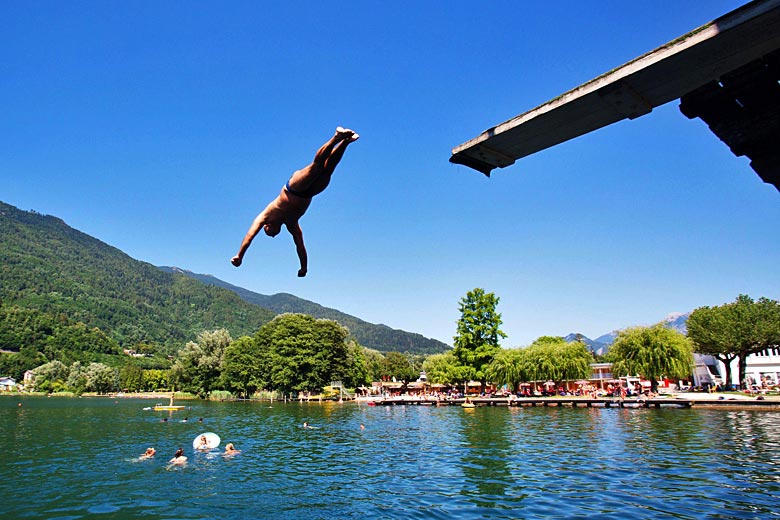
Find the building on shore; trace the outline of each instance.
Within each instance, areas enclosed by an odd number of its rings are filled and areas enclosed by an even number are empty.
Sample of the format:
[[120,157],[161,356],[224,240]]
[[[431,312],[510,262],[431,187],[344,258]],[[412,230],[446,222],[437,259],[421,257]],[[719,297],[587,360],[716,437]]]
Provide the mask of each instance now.
[[[758,353],[749,355],[746,359],[745,375],[746,381],[739,381],[738,361],[734,359],[731,363],[731,385],[737,385],[741,388],[747,388],[748,385],[761,387],[774,386],[780,384],[780,346],[776,346],[765,349]],[[716,360],[718,371],[721,376],[725,378],[725,364]]]

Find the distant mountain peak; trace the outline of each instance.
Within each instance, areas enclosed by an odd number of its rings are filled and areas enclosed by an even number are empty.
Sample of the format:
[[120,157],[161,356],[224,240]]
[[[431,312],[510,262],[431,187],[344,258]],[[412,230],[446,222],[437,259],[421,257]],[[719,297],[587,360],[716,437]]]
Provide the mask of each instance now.
[[[596,354],[604,354],[620,332],[630,327],[616,330],[600,336],[593,341],[581,334],[577,333],[571,333],[563,338],[567,341],[577,341],[579,337]],[[687,320],[691,313],[671,312],[660,323],[666,327],[677,331],[683,334],[687,334]]]
[[571,333],[564,337],[564,341],[571,342],[580,341],[584,343],[594,354],[598,355],[602,355],[607,351],[608,344],[602,342],[597,340],[592,340],[586,336],[580,333]]

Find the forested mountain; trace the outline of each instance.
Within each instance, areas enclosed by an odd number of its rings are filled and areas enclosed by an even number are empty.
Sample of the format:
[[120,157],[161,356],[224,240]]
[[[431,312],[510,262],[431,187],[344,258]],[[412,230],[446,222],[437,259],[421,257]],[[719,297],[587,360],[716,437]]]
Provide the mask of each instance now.
[[71,227],[58,218],[20,210],[0,201],[0,351],[19,351],[26,347],[30,354],[43,353],[46,359],[91,360],[129,348],[146,353],[173,354],[203,331],[225,327],[234,338],[253,334],[280,312],[301,312],[320,318],[334,319],[347,326],[359,344],[382,351],[438,352],[449,348],[443,343],[381,325],[373,325],[348,315],[290,295],[262,296],[207,277],[202,282],[190,273],[167,272],[148,263],[133,259],[121,251]]
[[419,334],[391,328],[382,324],[373,324],[337,310],[285,293],[265,295],[232,285],[210,275],[194,273],[177,267],[159,267],[165,271],[171,273],[181,273],[196,279],[204,283],[232,290],[245,301],[271,310],[277,313],[303,313],[314,317],[334,320],[347,327],[354,338],[363,346],[383,352],[393,351],[426,354],[440,353],[450,349],[448,345],[435,339],[427,338]]
[[150,264],[133,259],[119,250],[70,227],[58,218],[20,210],[0,201],[0,350],[19,351],[22,347],[32,346],[50,359],[68,350],[91,349],[104,354],[116,353],[120,347],[141,348],[159,353],[173,353],[204,330],[226,327],[234,337],[253,334],[275,315],[272,311],[245,302],[232,291],[203,284],[185,275],[166,273]]

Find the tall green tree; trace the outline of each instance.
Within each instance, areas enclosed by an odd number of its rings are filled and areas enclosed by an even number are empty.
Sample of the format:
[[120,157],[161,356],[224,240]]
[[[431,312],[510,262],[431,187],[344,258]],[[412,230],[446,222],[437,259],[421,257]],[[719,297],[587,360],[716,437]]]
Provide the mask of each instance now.
[[501,314],[496,311],[500,299],[492,293],[487,293],[481,288],[476,288],[467,293],[461,300],[459,304],[460,317],[457,323],[457,333],[454,339],[454,354],[459,363],[469,369],[466,375],[470,378],[480,381],[483,391],[488,377],[487,369],[500,348],[499,340],[507,336],[500,328],[502,323]]
[[256,341],[248,336],[243,336],[226,347],[224,353],[221,369],[221,387],[238,396],[248,398],[263,386],[264,379],[259,347]]
[[382,376],[382,367],[384,359],[384,355],[377,350],[364,347],[362,352],[365,363],[367,374],[367,379],[369,382],[374,381],[379,381]]
[[32,370],[32,374],[35,391],[50,392],[64,390],[69,376],[69,368],[63,363],[58,360],[55,360],[44,364]]
[[85,373],[86,385],[85,389],[88,391],[104,394],[115,391],[119,388],[119,379],[118,370],[101,363],[92,362],[86,368]]
[[746,358],[751,355],[780,344],[780,304],[776,301],[763,297],[756,301],[746,295],[739,295],[734,302],[713,308],[707,307],[696,308],[687,321],[688,335],[700,353],[712,355],[724,363],[726,370],[727,384],[731,384],[731,361],[738,358],[738,375],[740,383],[745,381],[746,367]]
[[620,332],[610,348],[610,355],[613,360],[613,372],[617,375],[627,375],[638,374],[651,382],[651,391],[657,392],[659,379],[664,377],[677,378],[689,377],[693,366],[692,343],[686,336],[676,331],[659,324],[651,327],[635,327]]
[[133,362],[126,362],[119,370],[119,388],[125,391],[132,392],[136,392],[144,390],[144,376],[143,369]]
[[143,389],[147,391],[172,390],[173,386],[171,382],[171,375],[170,370],[156,369],[147,369],[143,371]]
[[180,389],[194,393],[201,397],[207,397],[212,390],[217,389],[224,350],[232,341],[229,332],[225,329],[220,329],[213,331],[208,331],[200,333],[197,338],[197,342],[188,342],[182,350],[180,350],[171,368],[171,379]]
[[261,364],[267,387],[288,394],[304,391],[317,391],[328,385],[332,381],[345,379],[347,375],[347,364],[349,349],[346,340],[349,331],[335,321],[315,318],[301,314],[283,314],[276,317],[260,329],[255,337],[259,347]]
[[364,386],[371,383],[369,364],[365,354],[366,349],[359,344],[354,339],[348,341],[347,348],[347,356],[345,370],[345,374],[343,378],[343,382],[346,387],[355,388],[360,386]]
[[420,374],[420,368],[416,366],[411,357],[403,353],[397,352],[387,352],[384,357],[381,368],[381,377],[384,379],[394,379],[398,381],[407,382],[416,381]]
[[87,391],[87,367],[83,366],[81,362],[77,361],[70,365],[66,386],[73,392],[79,395]]

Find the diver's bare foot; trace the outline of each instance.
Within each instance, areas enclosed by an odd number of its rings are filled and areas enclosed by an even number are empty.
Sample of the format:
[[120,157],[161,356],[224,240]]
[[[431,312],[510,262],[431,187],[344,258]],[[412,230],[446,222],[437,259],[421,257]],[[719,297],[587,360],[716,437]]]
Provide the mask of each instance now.
[[336,131],[336,135],[342,139],[351,142],[355,140],[359,137],[353,130],[341,127],[337,127]]
[[242,260],[239,256],[235,256],[231,259],[231,263],[235,266],[237,267],[241,265],[242,261]]

